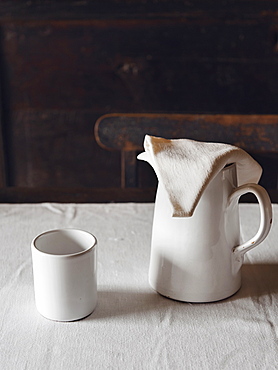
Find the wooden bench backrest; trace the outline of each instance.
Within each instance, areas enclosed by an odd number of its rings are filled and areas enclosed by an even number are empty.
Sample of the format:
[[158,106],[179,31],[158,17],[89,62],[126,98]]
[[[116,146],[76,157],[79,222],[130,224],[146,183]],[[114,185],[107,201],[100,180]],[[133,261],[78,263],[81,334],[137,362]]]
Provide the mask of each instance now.
[[256,153],[260,155],[264,155],[277,156],[278,150],[278,115],[232,115],[226,114],[222,115],[202,114],[123,114],[110,114],[102,116],[97,120],[95,127],[95,136],[97,141],[100,146],[108,150],[121,151],[121,184],[122,188],[137,186],[137,161],[136,156],[138,152],[143,151],[143,141],[146,134],[168,138],[187,138],[200,141],[228,143],[239,147],[250,153]]

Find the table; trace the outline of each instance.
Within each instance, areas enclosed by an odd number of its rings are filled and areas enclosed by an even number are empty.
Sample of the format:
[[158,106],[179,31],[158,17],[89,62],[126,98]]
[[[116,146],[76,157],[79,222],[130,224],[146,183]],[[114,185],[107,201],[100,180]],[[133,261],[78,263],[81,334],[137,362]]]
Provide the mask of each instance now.
[[[72,204],[44,203],[40,204],[0,204],[0,238],[1,242],[0,299],[1,304],[0,317],[0,366],[2,370],[37,369],[175,369],[278,369],[278,234],[277,225],[278,205],[273,205],[274,223],[268,238],[259,246],[246,254],[242,271],[243,285],[239,292],[230,298],[216,303],[202,304],[181,303],[162,297],[152,290],[148,283],[148,270],[153,210],[153,204]],[[30,244],[34,236],[46,230],[61,227],[74,227],[87,230],[95,234],[98,240],[98,304],[94,313],[81,321],[62,323],[44,319],[35,309]],[[243,238],[251,237],[257,229],[259,212],[257,204],[240,204]]]

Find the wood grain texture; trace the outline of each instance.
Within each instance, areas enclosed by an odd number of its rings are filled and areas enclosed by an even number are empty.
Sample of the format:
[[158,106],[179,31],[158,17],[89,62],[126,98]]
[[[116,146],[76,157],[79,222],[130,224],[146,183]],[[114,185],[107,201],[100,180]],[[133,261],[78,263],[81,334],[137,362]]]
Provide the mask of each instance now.
[[38,187],[34,188],[30,187],[9,187],[5,188],[0,188],[0,203],[35,203],[48,202],[71,203],[96,203],[119,202],[130,202],[134,201],[139,202],[154,202],[156,189],[154,187],[142,189],[136,188],[125,189],[124,191],[120,188],[95,188],[73,187],[70,188],[66,187],[62,188],[52,187]]
[[143,170],[144,166],[140,165],[136,159],[137,153],[143,150],[143,142],[146,134],[170,139],[177,138],[186,138],[200,141],[213,142],[220,142],[234,145],[244,149],[255,157],[265,170],[262,180],[262,184],[269,188],[277,189],[278,179],[278,115],[217,115],[167,114],[110,114],[100,117],[97,121],[95,127],[95,136],[99,145],[107,150],[121,152],[121,184],[122,188],[143,186],[146,177],[151,180],[154,186],[155,182],[153,176]]
[[[91,188],[116,188],[136,182],[144,188],[155,186],[156,179],[151,170],[140,163],[134,174],[135,153],[110,152],[98,145],[94,136],[94,124],[98,117],[115,112],[202,114],[278,115],[278,19],[277,2],[269,0],[218,0],[176,1],[112,0],[102,1],[6,0],[0,2],[0,67],[3,148],[0,160],[0,184],[18,188]],[[240,129],[246,139],[240,138],[237,127],[214,122],[214,136],[209,138],[219,141],[236,141],[237,145],[253,148],[252,139],[260,139],[262,148],[268,147],[270,136],[276,136],[271,125],[267,122],[264,129],[247,122]],[[208,121],[186,132],[186,136],[200,137]],[[272,159],[261,159],[268,174],[273,167]],[[130,175],[124,178],[120,170],[122,161]],[[267,175],[268,185],[274,188],[274,176]],[[138,142],[138,149],[143,143]]]
[[[99,203],[122,202],[154,202],[156,193],[156,187],[146,188],[129,188],[125,189],[117,188],[66,188],[48,187],[44,188],[38,187],[34,188],[30,187],[8,187],[6,188],[0,188],[0,203],[36,203],[47,202],[70,203]],[[270,190],[269,193],[271,200],[276,203],[278,202],[278,190]],[[247,194],[241,198],[241,202],[257,202],[254,197]]]
[[90,109],[104,113],[125,111],[136,112],[167,112],[256,113],[265,114],[278,112],[278,86],[276,82],[278,78],[276,43],[277,32],[271,21],[238,22],[210,21],[199,19],[193,22],[184,18],[176,20],[169,19],[147,20],[130,20],[54,21],[11,22],[2,24],[2,54],[10,110],[42,109]]
[[88,111],[28,111],[13,112],[11,122],[8,128],[8,146],[7,151],[10,161],[9,172],[10,186],[31,187],[113,187],[120,186],[120,154],[103,151],[96,143],[94,137],[94,123],[97,117],[96,113]]
[[143,0],[107,0],[103,1],[99,0],[90,1],[86,0],[70,0],[66,1],[46,0],[35,1],[23,0],[2,0],[0,10],[0,20],[5,21],[12,19],[20,20],[45,19],[78,19],[82,20],[87,19],[91,19],[140,18],[178,18],[182,17],[197,18],[212,16],[225,19],[245,19],[247,18],[277,16],[277,5],[275,1],[269,0],[218,0],[217,2],[212,0],[197,0],[193,1],[175,0],[151,0],[147,1]]
[[98,144],[109,150],[128,151],[137,151],[142,150],[143,139],[146,134],[168,138],[185,138],[202,141],[221,142],[238,146],[248,151],[262,153],[278,153],[278,115],[212,115],[208,114],[204,115],[183,114],[110,114],[99,118],[95,127],[95,134]]

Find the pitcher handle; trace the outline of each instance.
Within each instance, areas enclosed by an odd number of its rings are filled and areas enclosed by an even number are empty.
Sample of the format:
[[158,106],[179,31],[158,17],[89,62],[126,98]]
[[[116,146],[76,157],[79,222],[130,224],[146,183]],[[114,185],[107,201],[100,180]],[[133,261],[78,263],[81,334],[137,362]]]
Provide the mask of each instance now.
[[262,186],[255,184],[247,184],[240,186],[233,191],[229,197],[228,202],[229,206],[233,201],[238,200],[244,194],[249,193],[253,193],[256,197],[258,201],[260,210],[260,225],[258,230],[254,237],[253,237],[239,246],[234,247],[234,253],[243,255],[248,251],[255,247],[259,244],[265,239],[269,232],[271,227],[272,221],[272,208],[270,199],[268,194],[266,190]]

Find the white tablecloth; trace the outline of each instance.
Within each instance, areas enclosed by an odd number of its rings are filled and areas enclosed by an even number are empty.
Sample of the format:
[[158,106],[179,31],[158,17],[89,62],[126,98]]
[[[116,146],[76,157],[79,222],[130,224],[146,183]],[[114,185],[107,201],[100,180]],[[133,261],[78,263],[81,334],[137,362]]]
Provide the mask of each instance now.
[[[270,234],[262,244],[246,254],[242,272],[242,288],[235,296],[217,303],[203,304],[180,303],[160,296],[148,286],[148,270],[153,208],[153,204],[43,204],[0,205],[0,257],[1,261],[0,278],[0,368],[4,370],[31,369],[75,369],[207,369],[278,369],[278,232],[275,220]],[[98,304],[94,313],[83,320],[69,323],[53,322],[42,317],[35,309],[30,244],[34,236],[46,230],[61,227],[74,227],[87,230],[95,234],[98,240]],[[241,204],[242,233],[245,240],[253,235],[258,227],[258,204]],[[273,209],[277,219],[278,205],[273,205]]]

